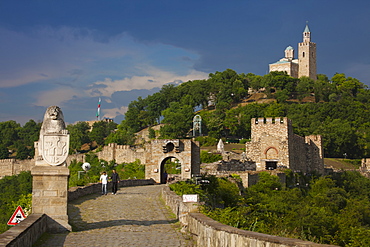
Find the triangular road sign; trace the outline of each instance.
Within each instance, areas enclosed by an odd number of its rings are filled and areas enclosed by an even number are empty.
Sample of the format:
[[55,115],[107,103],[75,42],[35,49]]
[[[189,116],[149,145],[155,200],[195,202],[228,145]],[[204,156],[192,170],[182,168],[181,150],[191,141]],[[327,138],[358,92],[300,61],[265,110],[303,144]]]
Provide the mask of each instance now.
[[21,206],[18,206],[17,208],[9,220],[7,224],[8,225],[16,225],[25,219],[26,217]]

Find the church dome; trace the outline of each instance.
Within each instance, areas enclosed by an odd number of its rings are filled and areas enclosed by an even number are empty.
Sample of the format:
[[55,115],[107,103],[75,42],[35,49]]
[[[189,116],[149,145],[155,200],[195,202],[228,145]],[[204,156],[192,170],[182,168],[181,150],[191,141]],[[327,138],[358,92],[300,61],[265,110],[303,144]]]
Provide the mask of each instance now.
[[292,46],[288,46],[285,50],[285,51],[290,50],[294,50]]

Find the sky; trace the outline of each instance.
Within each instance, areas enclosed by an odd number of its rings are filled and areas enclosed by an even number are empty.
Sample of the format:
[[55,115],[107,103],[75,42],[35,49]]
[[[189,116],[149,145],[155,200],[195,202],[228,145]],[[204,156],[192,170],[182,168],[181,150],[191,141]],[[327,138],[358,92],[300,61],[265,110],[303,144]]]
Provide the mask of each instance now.
[[144,98],[158,91],[165,84],[179,84],[190,80],[207,79],[209,74],[230,69],[240,73],[252,73],[264,76],[268,71],[268,65],[284,57],[284,49],[290,45],[297,51],[307,20],[311,33],[311,41],[317,43],[317,73],[324,74],[330,78],[336,73],[344,73],[348,77],[356,78],[366,85],[370,85],[370,1],[366,0],[222,0],[58,0],[0,0],[0,122],[14,120],[22,125],[31,119],[41,122],[47,106],[57,105],[62,109],[66,123],[71,124],[81,121],[95,120],[99,98],[101,98],[101,110],[99,118],[113,118],[116,123],[121,123],[130,102],[140,97]]

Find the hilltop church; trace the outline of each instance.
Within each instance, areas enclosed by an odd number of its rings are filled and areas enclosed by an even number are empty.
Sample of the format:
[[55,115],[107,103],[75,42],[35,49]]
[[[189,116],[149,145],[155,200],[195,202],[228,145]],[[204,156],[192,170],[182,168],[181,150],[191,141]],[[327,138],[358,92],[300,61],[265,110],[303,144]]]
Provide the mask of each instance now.
[[285,50],[285,57],[276,62],[269,65],[269,72],[274,71],[286,71],[288,75],[297,78],[304,76],[308,77],[316,81],[316,43],[311,42],[311,33],[307,23],[303,33],[303,42],[298,44],[298,59],[294,58],[294,50],[292,46],[288,46]]

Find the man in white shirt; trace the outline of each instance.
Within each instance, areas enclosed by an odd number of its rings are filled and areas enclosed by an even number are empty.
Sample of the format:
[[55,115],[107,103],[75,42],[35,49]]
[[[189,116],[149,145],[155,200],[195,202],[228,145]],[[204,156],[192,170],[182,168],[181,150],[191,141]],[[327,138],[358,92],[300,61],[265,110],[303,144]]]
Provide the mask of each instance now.
[[103,172],[101,176],[100,177],[100,182],[102,185],[102,195],[107,195],[107,191],[108,175],[105,173],[107,172]]

